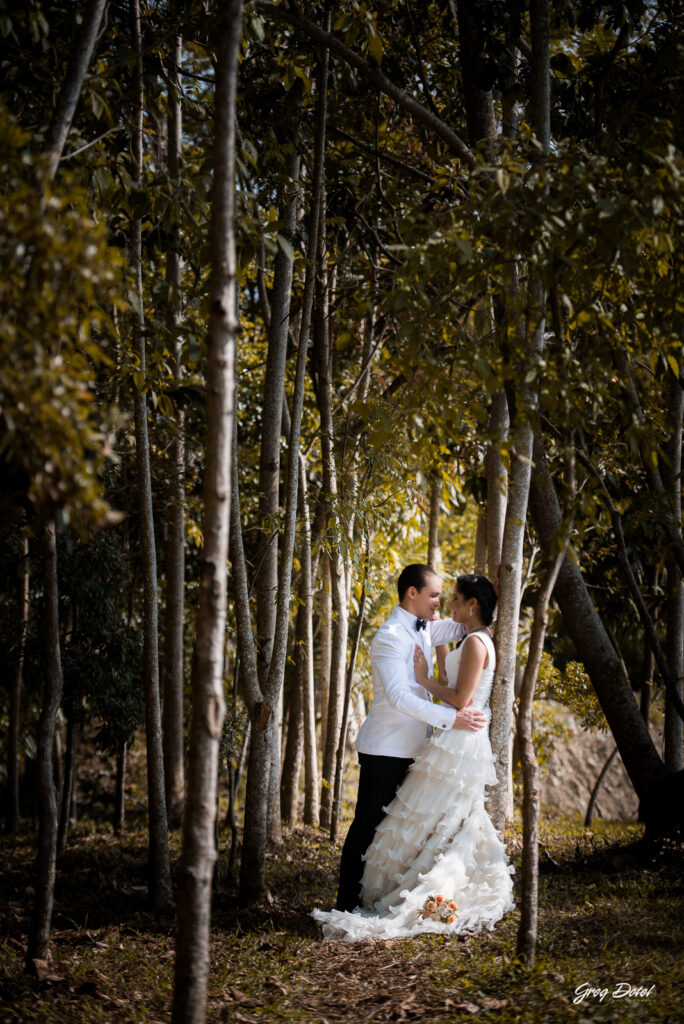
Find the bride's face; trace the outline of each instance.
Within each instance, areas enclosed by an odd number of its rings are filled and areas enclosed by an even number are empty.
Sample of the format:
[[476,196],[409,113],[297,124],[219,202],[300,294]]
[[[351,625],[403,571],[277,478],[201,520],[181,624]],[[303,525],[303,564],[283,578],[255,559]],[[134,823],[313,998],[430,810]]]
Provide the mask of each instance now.
[[451,616],[454,621],[463,623],[467,620],[469,611],[470,602],[454,587],[453,595],[450,604]]

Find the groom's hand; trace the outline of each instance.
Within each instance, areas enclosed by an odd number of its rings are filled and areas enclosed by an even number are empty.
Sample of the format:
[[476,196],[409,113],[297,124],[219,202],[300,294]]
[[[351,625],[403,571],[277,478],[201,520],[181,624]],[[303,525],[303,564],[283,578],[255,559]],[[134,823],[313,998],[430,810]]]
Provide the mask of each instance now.
[[478,731],[486,725],[487,719],[485,714],[482,710],[468,706],[458,711],[453,728],[471,731]]

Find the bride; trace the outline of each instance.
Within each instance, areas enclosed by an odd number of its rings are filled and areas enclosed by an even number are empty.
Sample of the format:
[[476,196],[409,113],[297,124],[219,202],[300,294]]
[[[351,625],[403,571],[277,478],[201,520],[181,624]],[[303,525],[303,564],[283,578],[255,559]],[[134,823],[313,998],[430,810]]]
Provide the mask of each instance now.
[[[490,928],[513,906],[511,873],[504,847],[485,809],[485,787],[496,782],[488,729],[474,731],[450,729],[435,733],[417,756],[380,823],[366,855],[362,884],[362,907],[355,910],[312,911],[326,938],[352,941],[375,937],[385,939],[429,933],[456,934]],[[420,644],[415,646],[414,665],[416,680],[441,702],[462,710],[468,705],[482,710],[490,721],[489,700],[497,657],[489,628],[497,599],[492,582],[478,574],[458,577],[451,602],[452,619],[465,627],[466,638],[446,656],[447,687],[428,678],[428,665]]]

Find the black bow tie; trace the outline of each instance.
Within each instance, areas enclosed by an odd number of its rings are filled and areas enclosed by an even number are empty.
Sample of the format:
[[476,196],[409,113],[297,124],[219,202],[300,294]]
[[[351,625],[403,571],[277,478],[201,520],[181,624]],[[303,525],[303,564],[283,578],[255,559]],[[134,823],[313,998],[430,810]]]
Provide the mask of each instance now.
[[425,629],[427,624],[427,619],[417,618],[415,625],[415,630],[421,630]]

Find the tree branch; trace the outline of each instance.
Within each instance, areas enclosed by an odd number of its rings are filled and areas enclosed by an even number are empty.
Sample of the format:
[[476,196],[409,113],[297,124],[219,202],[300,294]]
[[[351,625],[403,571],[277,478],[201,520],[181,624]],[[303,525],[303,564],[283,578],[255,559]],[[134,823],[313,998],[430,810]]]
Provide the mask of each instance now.
[[331,33],[327,32],[295,9],[288,9],[263,0],[256,0],[252,7],[256,12],[277,18],[304,32],[318,46],[329,47],[330,51],[355,69],[366,79],[395,101],[399,107],[430,129],[447,144],[450,150],[471,168],[476,167],[476,157],[461,138],[440,118],[396,85],[378,68],[347,47]]

